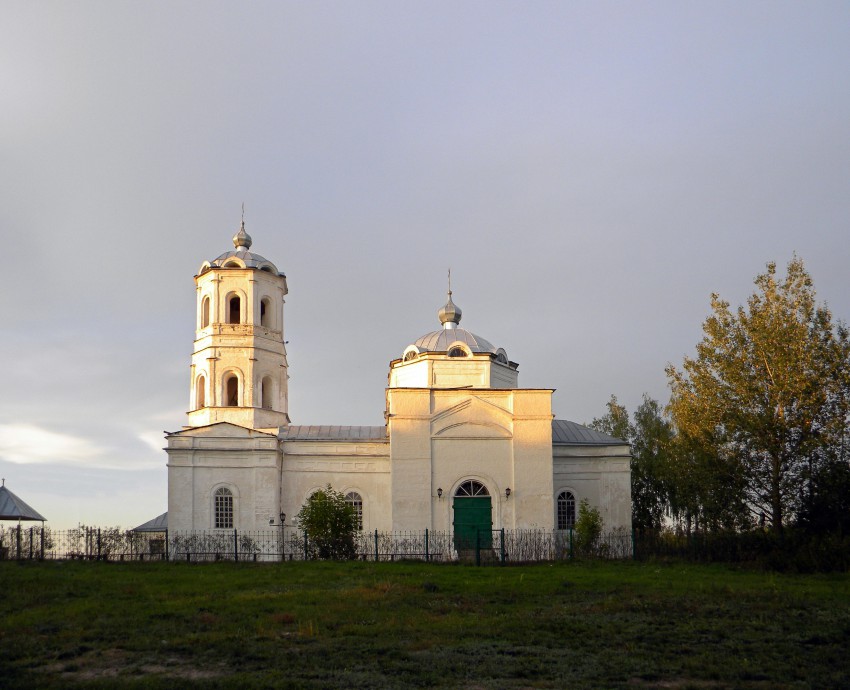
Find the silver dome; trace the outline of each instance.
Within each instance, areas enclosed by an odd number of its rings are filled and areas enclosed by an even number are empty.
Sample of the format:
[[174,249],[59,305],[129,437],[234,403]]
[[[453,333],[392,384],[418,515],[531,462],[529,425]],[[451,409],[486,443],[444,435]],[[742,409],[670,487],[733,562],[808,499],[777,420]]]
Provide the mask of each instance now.
[[461,319],[462,311],[452,300],[452,292],[449,288],[447,302],[438,312],[438,316],[443,328],[426,334],[416,340],[410,348],[422,353],[427,352],[447,353],[452,345],[459,342],[466,346],[471,353],[488,353],[498,356],[507,361],[505,350],[496,347],[488,341],[458,326]]
[[424,335],[415,341],[414,346],[422,352],[446,352],[453,343],[460,342],[465,344],[472,353],[489,353],[496,354],[500,351],[490,342],[462,328],[444,328]]
[[455,328],[460,321],[462,316],[462,310],[452,302],[452,291],[449,289],[447,302],[438,312],[438,318],[445,328]]
[[251,248],[252,240],[250,235],[246,232],[245,227],[244,218],[241,223],[240,230],[232,237],[233,244],[237,251],[241,250],[246,251]]
[[244,264],[244,268],[254,268],[264,270],[268,270],[277,274],[279,272],[272,262],[260,255],[252,252],[241,250],[232,250],[221,255],[209,263],[215,267],[228,267],[228,263],[232,263],[232,267],[243,267],[239,264]]
[[234,249],[222,254],[212,261],[204,262],[200,268],[199,275],[212,268],[246,268],[264,270],[277,275],[284,276],[271,261],[256,253],[248,251],[253,241],[245,230],[245,225],[243,219],[240,229],[233,237]]

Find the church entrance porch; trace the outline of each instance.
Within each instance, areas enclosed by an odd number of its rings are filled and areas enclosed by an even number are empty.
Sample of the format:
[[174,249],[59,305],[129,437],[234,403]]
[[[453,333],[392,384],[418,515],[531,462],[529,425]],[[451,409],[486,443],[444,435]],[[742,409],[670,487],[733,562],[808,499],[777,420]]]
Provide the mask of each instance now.
[[491,498],[485,486],[479,482],[472,480],[464,481],[458,488],[453,499],[453,522],[454,546],[460,557],[464,554],[492,548],[492,509]]

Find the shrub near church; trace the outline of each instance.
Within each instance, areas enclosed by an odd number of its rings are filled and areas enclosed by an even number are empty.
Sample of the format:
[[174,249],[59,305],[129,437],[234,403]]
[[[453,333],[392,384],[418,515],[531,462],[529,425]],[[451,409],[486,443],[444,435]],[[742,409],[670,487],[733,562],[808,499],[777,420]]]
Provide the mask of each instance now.
[[310,558],[337,560],[350,560],[356,557],[355,534],[357,527],[357,515],[354,506],[347,500],[346,496],[327,485],[325,489],[319,490],[312,494],[296,516],[297,525],[305,532],[307,543],[307,553]]

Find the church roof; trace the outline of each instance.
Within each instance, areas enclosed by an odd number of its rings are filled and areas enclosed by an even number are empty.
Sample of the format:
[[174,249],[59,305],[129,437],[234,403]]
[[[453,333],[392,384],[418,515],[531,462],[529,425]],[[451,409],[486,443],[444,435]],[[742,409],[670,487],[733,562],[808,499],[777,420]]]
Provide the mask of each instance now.
[[245,265],[239,267],[249,268],[264,269],[268,270],[273,269],[275,273],[279,273],[273,263],[259,254],[248,251],[232,250],[222,254],[214,260],[210,262],[210,266],[225,267],[229,260],[235,260],[234,263],[240,263]]
[[0,488],[0,519],[4,520],[47,521],[44,517],[3,485]]
[[168,526],[168,513],[166,512],[134,528],[132,531],[137,532],[163,532],[167,530]]
[[[291,425],[280,429],[280,440],[294,441],[298,440],[371,441],[387,441],[387,430],[385,426],[348,426],[326,425]],[[554,419],[552,423],[552,433],[553,445],[626,445],[625,441],[594,430],[571,421]]]
[[452,344],[459,341],[467,345],[472,353],[483,353],[487,352],[495,354],[499,351],[494,345],[485,339],[462,328],[451,328],[434,331],[424,335],[415,341],[414,346],[422,351],[433,352],[446,352]]
[[257,253],[249,251],[252,244],[252,240],[245,230],[245,224],[243,219],[240,229],[232,238],[234,249],[223,253],[215,259],[202,264],[199,274],[202,274],[211,268],[250,268],[268,271],[276,275],[283,275],[272,262]]
[[281,440],[312,440],[387,441],[387,431],[386,426],[345,426],[323,425],[292,425],[281,428],[280,435]]
[[597,431],[571,421],[554,419],[552,423],[552,435],[553,445],[627,445],[626,441],[611,436]]

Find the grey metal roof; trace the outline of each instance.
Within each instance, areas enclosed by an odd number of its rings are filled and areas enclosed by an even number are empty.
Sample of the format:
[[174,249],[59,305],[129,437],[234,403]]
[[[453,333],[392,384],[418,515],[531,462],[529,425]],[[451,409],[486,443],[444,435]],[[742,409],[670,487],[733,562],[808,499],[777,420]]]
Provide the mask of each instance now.
[[168,526],[168,513],[166,512],[134,528],[132,531],[137,532],[163,532],[167,530]]
[[260,255],[249,251],[232,250],[224,253],[209,263],[202,266],[200,273],[205,272],[210,267],[220,268],[226,263],[229,258],[235,258],[241,260],[244,264],[246,268],[265,269],[277,275],[283,275],[272,262]]
[[199,275],[204,273],[211,268],[222,268],[228,259],[235,258],[247,268],[252,268],[270,271],[277,275],[284,276],[271,261],[256,253],[249,251],[252,243],[251,237],[245,231],[244,219],[240,229],[233,238],[234,249],[222,254],[212,261],[204,262],[199,271]]
[[589,428],[571,421],[553,419],[552,424],[552,435],[553,445],[625,445],[627,442]]
[[292,425],[281,429],[279,437],[283,440],[316,440],[355,441],[387,441],[387,431],[385,426],[345,426],[323,425]]
[[44,517],[3,485],[0,489],[0,520],[47,521]]
[[495,354],[499,351],[492,343],[462,328],[449,328],[435,331],[424,335],[415,341],[414,345],[422,351],[435,352],[446,352],[452,343],[459,341],[467,345],[472,353],[482,353],[487,352]]

